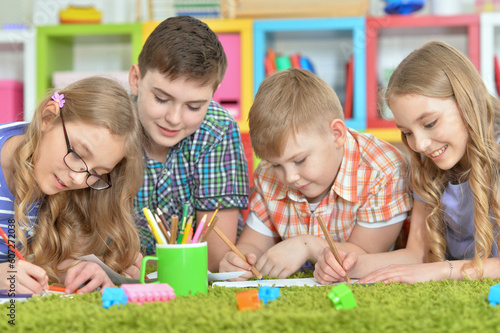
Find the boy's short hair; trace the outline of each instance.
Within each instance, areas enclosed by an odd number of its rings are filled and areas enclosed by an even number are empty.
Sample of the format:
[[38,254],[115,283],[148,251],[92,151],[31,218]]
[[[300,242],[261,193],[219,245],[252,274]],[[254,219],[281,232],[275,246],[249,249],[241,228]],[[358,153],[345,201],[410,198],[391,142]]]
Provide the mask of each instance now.
[[287,140],[291,138],[295,139],[295,135],[298,131],[307,130],[313,130],[320,134],[325,133],[333,119],[344,119],[342,107],[335,92],[324,80],[307,70],[293,68],[288,70],[278,72],[265,79],[261,84],[249,113],[249,129],[252,146],[257,156],[265,159],[279,156],[283,153]]
[[217,36],[204,22],[189,16],[177,16],[166,19],[157,26],[147,39],[139,56],[138,63],[142,79],[148,70],[157,70],[171,80],[183,77],[190,81],[198,81],[203,86],[212,85],[215,91],[223,80],[227,66],[227,59],[223,48]]

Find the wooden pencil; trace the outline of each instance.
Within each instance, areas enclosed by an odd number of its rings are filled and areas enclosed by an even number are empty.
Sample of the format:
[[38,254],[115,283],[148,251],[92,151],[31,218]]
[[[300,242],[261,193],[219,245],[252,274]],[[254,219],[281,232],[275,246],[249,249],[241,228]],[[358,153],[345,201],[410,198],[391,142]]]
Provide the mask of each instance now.
[[171,231],[167,221],[162,211],[157,207],[157,213],[160,219],[166,230],[170,232]]
[[170,244],[176,244],[177,242],[177,237],[178,219],[178,215],[174,215],[176,214],[172,215],[171,227],[171,231]]
[[169,234],[170,234],[165,228],[159,216],[155,212],[154,216],[156,220],[161,231],[164,235],[167,240],[167,244],[171,243],[170,242],[170,238]]
[[[317,219],[319,224],[321,228],[327,242],[335,258],[341,267],[343,266],[343,263],[331,237],[322,218],[318,214]],[[346,274],[344,277],[345,281],[350,284],[351,282],[346,270]]]
[[215,225],[218,220],[218,217],[215,217],[207,227],[207,229],[201,241],[202,242],[208,241],[207,240],[209,235],[213,229]]
[[[241,259],[247,262],[246,258],[239,250],[227,237],[217,226],[213,226],[213,231],[216,232],[219,237],[229,246],[231,250],[237,254]],[[262,274],[252,265],[251,264],[251,269],[254,274],[258,279],[262,279]]]

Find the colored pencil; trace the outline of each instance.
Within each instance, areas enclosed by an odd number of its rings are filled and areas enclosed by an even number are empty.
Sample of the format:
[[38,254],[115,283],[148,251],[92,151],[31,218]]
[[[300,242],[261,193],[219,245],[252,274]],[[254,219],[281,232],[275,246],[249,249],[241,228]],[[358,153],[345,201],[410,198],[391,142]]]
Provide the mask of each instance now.
[[162,211],[158,208],[157,209],[158,216],[159,216],[162,223],[167,231],[171,232],[170,227]]
[[[329,231],[328,231],[324,222],[322,218],[318,214],[317,219],[318,221],[326,240],[335,258],[341,267],[343,266],[343,263],[331,237]],[[346,271],[346,275],[344,277],[345,281],[350,284],[351,282],[347,273]]]
[[6,244],[10,249],[14,251],[15,255],[17,256],[19,260],[21,260],[25,261],[25,259],[15,246],[16,245],[13,245],[9,244],[8,238],[7,236],[1,227],[0,228],[0,234],[1,236],[4,240]]
[[197,243],[200,237],[205,226],[207,215],[205,214],[199,223],[196,229],[196,231],[193,237],[192,242],[193,243]]
[[192,232],[192,223],[193,219],[192,215],[189,219],[183,232],[183,236],[180,244],[187,244],[187,239],[189,235],[190,232]]
[[[217,226],[213,226],[213,231],[216,232],[219,237],[229,246],[231,250],[237,254],[240,258],[248,263],[246,258],[239,250],[226,236]],[[254,274],[258,279],[262,279],[262,274],[252,265],[251,264],[251,269]]]
[[166,244],[166,240],[159,229],[153,216],[150,210],[146,207],[144,209],[143,207],[143,212],[154,236],[158,244]]
[[202,238],[201,242],[203,242],[207,241],[209,235],[213,229],[215,225],[218,220],[218,217],[215,217],[210,223],[207,227],[207,229],[205,233]]
[[173,216],[172,214],[171,227],[171,231],[170,244],[176,244],[177,242],[177,238],[178,220],[178,215],[174,214]]
[[154,216],[157,223],[161,231],[165,237],[167,241],[167,245],[169,242],[170,236],[170,232],[167,231],[164,226],[159,216],[155,212]]

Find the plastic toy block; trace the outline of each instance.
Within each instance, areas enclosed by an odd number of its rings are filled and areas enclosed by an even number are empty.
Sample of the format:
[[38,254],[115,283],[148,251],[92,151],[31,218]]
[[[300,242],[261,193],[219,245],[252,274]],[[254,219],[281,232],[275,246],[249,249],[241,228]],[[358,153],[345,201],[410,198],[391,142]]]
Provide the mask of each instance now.
[[127,304],[128,299],[126,294],[124,290],[121,288],[109,287],[104,288],[101,298],[103,303],[103,305],[102,303],[103,308],[108,308],[116,304],[118,306]]
[[344,283],[342,283],[334,287],[333,287],[328,295],[328,297],[333,303],[337,310],[342,309],[350,309],[356,307],[357,305],[356,301],[352,292],[348,286]]
[[492,306],[496,306],[499,302],[500,304],[500,284],[498,284],[490,287],[488,298],[488,300]]
[[122,287],[125,291],[127,295],[129,302],[134,302],[140,305],[145,302],[168,301],[175,299],[176,296],[172,287],[166,283],[153,284],[122,284]]
[[259,288],[258,295],[260,300],[266,305],[268,301],[271,301],[276,299],[280,296],[280,292],[279,287],[262,286]]
[[261,302],[259,299],[258,291],[257,289],[253,289],[251,290],[247,290],[236,294],[237,304],[238,302],[238,308],[240,311],[250,309],[257,309],[261,307]]

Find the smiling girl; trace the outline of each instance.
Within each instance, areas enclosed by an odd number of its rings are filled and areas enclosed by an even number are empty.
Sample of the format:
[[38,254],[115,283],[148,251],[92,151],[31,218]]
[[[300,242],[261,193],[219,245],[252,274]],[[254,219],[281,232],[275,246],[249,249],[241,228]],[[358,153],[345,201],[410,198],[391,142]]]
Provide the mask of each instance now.
[[0,289],[6,289],[8,281],[6,275],[8,271],[15,271],[16,293],[40,293],[48,287],[48,280],[65,282],[68,293],[85,284],[80,293],[113,285],[102,268],[95,264],[73,259],[82,255],[93,254],[100,256],[106,264],[115,270],[129,276],[138,276],[138,269],[133,265],[139,258],[139,240],[132,217],[133,197],[140,188],[142,173],[141,131],[135,105],[126,92],[116,81],[95,77],[79,81],[43,99],[36,110],[31,123],[13,123],[0,125],[1,172],[0,177],[0,226],[9,237],[9,244],[15,244],[27,261],[14,261],[13,252],[4,241],[0,240]]
[[500,277],[500,261],[498,257],[498,247],[500,224],[499,186],[500,178],[499,124],[500,120],[500,102],[488,92],[478,72],[467,58],[449,45],[438,41],[428,43],[408,56],[393,73],[386,92],[386,100],[394,115],[398,127],[401,131],[403,143],[411,150],[411,181],[415,199],[407,248],[389,253],[357,256],[353,253],[341,253],[345,259],[342,269],[326,251],[318,260],[315,275],[320,282],[327,283],[340,280],[347,270],[351,277],[365,277],[359,282],[392,281],[411,283],[421,281],[448,279],[460,280],[464,278]]

